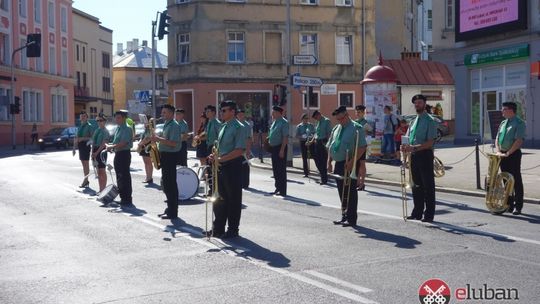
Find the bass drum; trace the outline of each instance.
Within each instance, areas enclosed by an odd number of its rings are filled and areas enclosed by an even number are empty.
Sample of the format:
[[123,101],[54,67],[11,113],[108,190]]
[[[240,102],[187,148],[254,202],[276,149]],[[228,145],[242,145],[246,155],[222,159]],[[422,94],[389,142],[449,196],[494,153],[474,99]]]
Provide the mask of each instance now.
[[177,198],[181,201],[188,200],[192,198],[198,193],[199,187],[199,179],[196,173],[192,169],[185,167],[181,167],[176,169],[177,175],[177,185],[179,197]]
[[118,196],[119,192],[117,187],[113,184],[110,184],[104,188],[98,195],[97,200],[101,202],[106,205],[114,201],[114,199]]

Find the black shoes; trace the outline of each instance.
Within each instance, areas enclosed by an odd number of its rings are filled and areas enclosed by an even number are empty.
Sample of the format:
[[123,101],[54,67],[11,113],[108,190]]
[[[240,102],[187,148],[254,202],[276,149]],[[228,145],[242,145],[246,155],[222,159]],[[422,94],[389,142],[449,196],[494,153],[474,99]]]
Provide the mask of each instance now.
[[515,211],[514,210],[512,214],[515,215],[521,215],[521,210],[517,209]]
[[173,219],[177,219],[179,217],[177,216],[171,216],[164,214],[166,215],[162,215],[159,217],[163,220]]
[[149,184],[153,184],[153,179],[148,179],[150,180],[146,180],[142,183]]
[[223,234],[221,238],[226,239],[230,239],[239,237],[239,233],[238,232],[234,232],[229,230],[224,234]]
[[427,223],[431,223],[435,220],[432,218],[425,218],[420,221],[422,222]]
[[333,224],[338,225],[345,224],[343,223],[347,222],[347,219],[344,217],[342,217],[341,220],[339,220],[333,221]]
[[323,185],[327,185],[327,181],[321,181],[317,182],[318,184]]
[[410,215],[412,216],[409,216],[405,219],[410,220],[421,220],[422,218],[423,217],[418,217],[414,216]]
[[225,234],[226,233],[219,231],[209,230],[207,231],[203,231],[203,236],[207,237],[211,237],[222,238]]
[[342,227],[356,227],[356,223],[351,223],[347,221],[346,221],[342,223]]

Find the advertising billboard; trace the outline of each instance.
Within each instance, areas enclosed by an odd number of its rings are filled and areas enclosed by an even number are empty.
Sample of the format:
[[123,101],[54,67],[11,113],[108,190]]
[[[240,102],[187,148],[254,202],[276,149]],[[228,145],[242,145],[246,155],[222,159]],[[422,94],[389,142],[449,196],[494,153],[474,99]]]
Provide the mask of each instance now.
[[527,0],[456,0],[456,41],[462,41],[472,39],[481,38],[487,35],[500,33],[508,31],[523,29],[527,29]]

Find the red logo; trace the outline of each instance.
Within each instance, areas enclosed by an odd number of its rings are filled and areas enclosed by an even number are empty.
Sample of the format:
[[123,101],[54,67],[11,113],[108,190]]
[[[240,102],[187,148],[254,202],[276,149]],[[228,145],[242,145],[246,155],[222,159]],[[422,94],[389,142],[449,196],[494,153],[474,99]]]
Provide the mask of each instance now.
[[448,285],[443,281],[439,279],[430,279],[425,282],[420,286],[419,291],[419,298],[421,304],[450,304],[451,291]]

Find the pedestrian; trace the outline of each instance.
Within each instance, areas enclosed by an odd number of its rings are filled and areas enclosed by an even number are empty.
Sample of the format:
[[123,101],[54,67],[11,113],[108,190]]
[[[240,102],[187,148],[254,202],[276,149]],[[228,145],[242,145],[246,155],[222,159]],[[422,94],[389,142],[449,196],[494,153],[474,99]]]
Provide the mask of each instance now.
[[178,123],[180,127],[181,133],[181,149],[180,149],[177,161],[177,165],[187,167],[187,143],[189,128],[187,123],[184,118],[185,114],[185,110],[181,108],[177,108],[175,111],[175,118]]
[[284,197],[287,195],[287,174],[286,170],[288,137],[289,133],[289,123],[283,116],[283,109],[279,106],[274,106],[272,109],[272,114],[273,121],[268,134],[268,142],[270,146],[271,152],[272,168],[275,181],[275,191],[271,194]]
[[249,189],[250,179],[250,169],[249,160],[251,157],[251,149],[253,138],[253,129],[250,123],[246,120],[245,113],[244,109],[238,109],[236,113],[236,117],[239,122],[243,125],[243,130],[246,138],[245,151],[243,158],[242,165],[242,189]]
[[[213,153],[213,149],[219,133],[221,127],[221,123],[216,117],[216,107],[212,105],[208,105],[205,109],[206,116],[208,117],[208,122],[205,131],[205,137],[206,139],[208,152],[209,154]],[[213,182],[213,175],[210,169],[207,173],[207,178],[209,182],[208,187],[208,191],[207,196],[211,196],[214,187]]]
[[435,213],[435,181],[433,163],[434,156],[433,147],[434,141],[437,135],[437,127],[433,117],[426,112],[426,104],[427,100],[425,96],[419,94],[412,97],[417,115],[407,133],[409,143],[401,145],[401,150],[405,153],[411,153],[410,163],[413,186],[412,189],[414,205],[413,211],[407,219],[416,220],[422,220],[422,222],[433,222]]
[[402,141],[402,136],[406,136],[408,128],[408,124],[406,120],[404,119],[400,119],[399,122],[399,126],[396,130],[394,138],[396,145],[396,154],[395,158],[400,160],[401,156],[400,152],[400,148]]
[[99,188],[99,193],[105,189],[107,182],[106,168],[107,154],[106,152],[102,154],[101,152],[105,150],[110,136],[108,130],[105,128],[106,118],[101,112],[96,121],[98,124],[98,128],[94,132],[92,138],[92,159],[95,164],[97,164],[97,169]]
[[138,147],[139,155],[142,157],[145,169],[145,173],[146,177],[143,183],[152,184],[153,182],[153,166],[150,154],[147,150],[148,146],[151,142],[152,134],[150,129],[150,125],[153,119],[151,116],[147,115],[148,123],[145,124],[145,128],[144,132],[141,136],[141,140],[139,142]]
[[308,162],[310,162],[309,155],[307,154],[311,154],[307,149],[312,150],[312,145],[314,142],[314,137],[315,129],[313,125],[309,121],[308,114],[304,113],[301,117],[301,122],[296,127],[296,137],[299,141],[300,146],[301,150],[301,154],[303,163],[303,167],[304,177],[309,177],[309,166]]
[[115,120],[118,126],[115,132],[112,143],[113,144],[107,145],[107,151],[114,151],[115,155],[114,160],[114,165],[119,193],[121,200],[120,204],[123,206],[128,206],[132,205],[132,181],[130,172],[131,158],[131,150],[133,143],[133,133],[132,128],[128,126],[126,121],[129,113],[125,110],[120,110],[115,113]]
[[516,215],[520,215],[523,207],[524,193],[521,171],[521,164],[522,154],[521,147],[525,138],[526,126],[524,121],[520,118],[516,116],[517,106],[516,102],[504,102],[502,105],[502,114],[505,119],[501,123],[498,130],[497,137],[495,142],[498,155],[502,157],[500,164],[501,172],[507,172],[513,175],[514,181],[514,194],[508,197],[508,202],[509,207],[507,211]]
[[196,145],[196,156],[199,160],[201,166],[205,165],[206,164],[206,160],[209,154],[207,146],[207,142],[204,138],[205,134],[205,130],[208,122],[208,118],[207,118],[205,113],[203,112],[199,117],[201,121],[200,122],[199,127],[196,134],[193,139],[195,141]]
[[[366,135],[372,131],[372,126],[370,125],[365,117],[365,113],[366,107],[363,105],[357,105],[355,108],[357,119],[355,122],[362,126]],[[363,191],[365,190],[365,181],[367,172],[366,163],[366,156],[367,152],[360,157],[358,164],[359,175],[358,178],[362,185],[358,190]]]
[[36,123],[33,123],[31,133],[31,145],[38,142],[38,136],[37,127]]
[[398,125],[398,121],[396,116],[392,112],[392,107],[387,104],[384,108],[384,118],[383,141],[382,148],[383,158],[389,159],[393,158],[395,154],[395,149],[394,134]]
[[[82,182],[79,188],[85,188],[89,186],[89,182],[88,178],[89,172],[90,146],[89,142],[92,136],[94,127],[88,120],[88,114],[84,111],[82,111],[79,116],[81,124],[77,131],[77,135],[73,144],[77,146],[79,153],[79,159],[81,162],[83,169],[83,173],[84,177]],[[75,155],[75,149],[72,154]]]
[[166,196],[167,207],[162,214],[157,215],[162,219],[176,219],[178,216],[178,190],[176,170],[176,166],[179,152],[181,149],[181,128],[179,124],[175,119],[175,107],[169,104],[162,105],[161,114],[165,122],[164,124],[162,136],[152,135],[152,142],[156,142],[160,155],[160,160],[162,172],[162,187],[163,191]]
[[328,180],[327,169],[326,162],[327,164],[328,152],[326,146],[330,135],[332,131],[332,126],[330,120],[324,116],[317,110],[316,110],[311,117],[317,121],[315,129],[315,163],[318,170],[320,174],[321,179],[319,183],[322,185],[326,185]]

